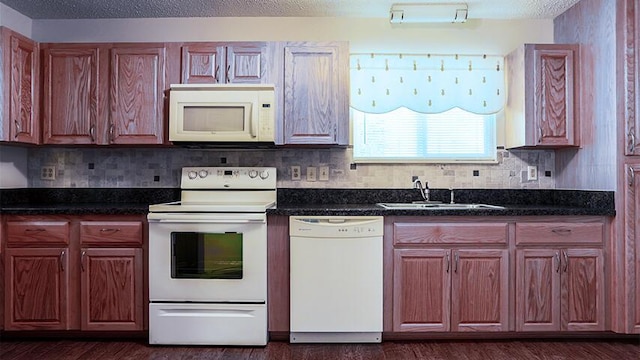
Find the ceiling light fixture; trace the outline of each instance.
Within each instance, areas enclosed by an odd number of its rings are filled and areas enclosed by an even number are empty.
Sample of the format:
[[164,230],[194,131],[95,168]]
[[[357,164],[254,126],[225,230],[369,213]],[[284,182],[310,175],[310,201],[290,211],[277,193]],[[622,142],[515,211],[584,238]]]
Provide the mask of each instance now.
[[466,22],[468,15],[468,7],[466,3],[440,3],[436,4],[430,3],[417,3],[413,4],[392,4],[390,11],[390,21],[392,24],[415,23],[462,23]]

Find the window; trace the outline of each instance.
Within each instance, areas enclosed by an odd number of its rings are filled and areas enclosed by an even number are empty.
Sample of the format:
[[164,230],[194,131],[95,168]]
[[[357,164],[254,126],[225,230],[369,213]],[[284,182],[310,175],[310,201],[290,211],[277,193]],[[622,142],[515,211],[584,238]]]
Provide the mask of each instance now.
[[478,115],[456,108],[439,114],[424,114],[412,111],[405,108],[401,108],[385,114],[371,114],[352,109],[354,162],[490,162],[496,160],[496,122],[495,115]]
[[350,101],[353,132],[354,162],[495,162],[497,157],[496,144],[496,114],[501,111],[505,103],[504,80],[504,59],[500,56],[473,55],[391,54],[352,54],[350,58],[351,78]]

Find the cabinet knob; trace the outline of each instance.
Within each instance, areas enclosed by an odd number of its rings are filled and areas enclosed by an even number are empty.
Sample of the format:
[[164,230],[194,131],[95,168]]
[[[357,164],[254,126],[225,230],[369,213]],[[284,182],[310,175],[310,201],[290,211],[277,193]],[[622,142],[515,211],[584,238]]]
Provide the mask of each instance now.
[[65,271],[64,263],[65,255],[65,251],[63,250],[60,254],[59,259],[61,271]]
[[16,129],[16,134],[15,132],[14,138],[17,138],[19,134],[19,133],[23,132],[21,130],[21,126],[19,122],[16,120],[14,120],[15,125]]
[[82,272],[86,271],[85,270],[84,260],[86,255],[86,251],[82,251],[81,256],[80,263]]
[[628,150],[630,154],[633,154],[635,150],[635,142],[636,144],[635,135],[632,128],[629,132],[628,137],[629,135],[629,150]]
[[628,183],[629,187],[633,187],[635,183],[635,171],[630,165],[628,168],[629,177],[628,175]]
[[92,143],[95,143],[95,125],[91,125],[91,126],[89,130],[90,138]]

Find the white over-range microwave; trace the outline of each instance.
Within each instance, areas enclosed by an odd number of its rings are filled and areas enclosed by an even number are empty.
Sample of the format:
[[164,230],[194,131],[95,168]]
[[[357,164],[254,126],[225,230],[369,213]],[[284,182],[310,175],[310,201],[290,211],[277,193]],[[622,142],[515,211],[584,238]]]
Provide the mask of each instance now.
[[169,102],[169,140],[174,143],[190,146],[230,146],[273,145],[275,141],[275,85],[264,84],[175,84],[170,87]]

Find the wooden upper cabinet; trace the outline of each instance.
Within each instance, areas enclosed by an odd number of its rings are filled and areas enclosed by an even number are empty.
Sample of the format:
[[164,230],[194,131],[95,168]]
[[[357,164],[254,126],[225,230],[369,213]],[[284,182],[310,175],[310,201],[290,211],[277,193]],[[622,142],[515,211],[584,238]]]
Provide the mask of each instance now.
[[619,49],[618,53],[621,60],[621,71],[618,71],[618,82],[623,95],[622,104],[619,108],[625,121],[625,155],[640,155],[640,113],[640,80],[638,79],[640,75],[640,10],[638,5],[638,1],[620,1],[618,4],[620,17],[617,19],[622,25],[618,27],[619,31],[617,35]]
[[110,50],[110,112],[107,139],[109,144],[162,144],[164,140],[164,101],[166,85],[165,72],[165,66],[166,50],[163,44],[135,44],[135,46],[115,45]]
[[39,47],[37,43],[7,28],[1,27],[2,40],[0,61],[2,62],[1,66],[0,83],[2,87],[2,95],[0,95],[0,141],[6,141],[38,144],[40,140],[39,111],[39,54]]
[[105,46],[85,45],[43,44],[43,110],[42,114],[43,124],[43,144],[102,144],[106,142],[106,122],[104,118],[104,100],[107,95],[106,80],[99,74],[100,62],[105,61],[106,50]]
[[334,43],[288,43],[284,45],[283,124],[280,128],[281,133],[277,134],[278,144],[293,145],[348,145],[348,106],[349,102],[348,57],[348,46],[346,42],[336,42]]
[[44,144],[93,144],[98,145],[121,144],[160,144],[164,142],[164,99],[166,87],[165,54],[164,44],[43,44],[43,75],[44,79],[43,102]]
[[274,55],[269,53],[269,45],[264,42],[249,42],[247,43],[187,43],[182,46],[182,83],[266,83],[270,82],[268,60]]
[[578,70],[579,49],[578,45],[552,44],[527,44],[511,52],[505,59],[507,75],[508,100],[505,111],[506,123],[506,148],[533,148],[538,147],[553,148],[574,147],[579,146],[579,74]]

